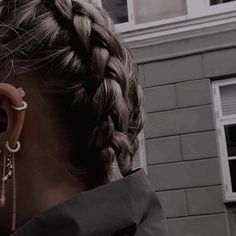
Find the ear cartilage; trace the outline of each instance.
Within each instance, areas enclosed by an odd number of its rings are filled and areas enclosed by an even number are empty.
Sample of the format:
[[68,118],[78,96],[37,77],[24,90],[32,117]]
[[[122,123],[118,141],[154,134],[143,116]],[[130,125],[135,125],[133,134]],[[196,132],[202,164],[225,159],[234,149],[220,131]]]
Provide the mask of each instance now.
[[18,107],[14,106],[12,106],[12,108],[18,111],[22,111],[26,109],[27,109],[28,105],[25,101],[23,101],[22,106]]

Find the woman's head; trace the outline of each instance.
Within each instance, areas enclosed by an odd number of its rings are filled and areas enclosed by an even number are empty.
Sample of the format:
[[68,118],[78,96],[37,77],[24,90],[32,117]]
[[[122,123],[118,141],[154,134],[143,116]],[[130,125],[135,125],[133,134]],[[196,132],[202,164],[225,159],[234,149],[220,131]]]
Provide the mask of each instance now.
[[[138,145],[137,136],[143,126],[144,120],[141,104],[142,93],[136,78],[136,71],[130,53],[119,38],[110,19],[104,11],[84,0],[0,0],[0,54],[1,82],[8,82],[14,85],[22,87],[26,92],[27,101],[32,108],[28,114],[34,114],[35,119],[27,118],[21,135],[23,140],[27,144],[27,131],[31,126],[26,124],[32,122],[37,129],[37,122],[45,122],[51,125],[57,127],[54,132],[60,135],[57,140],[51,140],[50,144],[57,142],[63,145],[60,140],[68,141],[66,145],[72,157],[71,160],[74,165],[85,169],[96,176],[104,174],[111,163],[116,159],[123,175],[127,173],[132,168],[132,160]],[[30,142],[37,144],[37,137]],[[40,137],[47,140],[51,135]],[[38,116],[43,117],[41,121],[37,120]]]

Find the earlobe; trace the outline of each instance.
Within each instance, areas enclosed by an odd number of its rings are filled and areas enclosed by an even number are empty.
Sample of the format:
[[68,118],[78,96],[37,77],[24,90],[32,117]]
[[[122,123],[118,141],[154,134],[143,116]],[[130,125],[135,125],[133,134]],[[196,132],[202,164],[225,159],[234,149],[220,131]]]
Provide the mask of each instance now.
[[10,147],[14,149],[16,146],[21,133],[24,122],[25,114],[25,110],[27,107],[27,102],[23,101],[21,89],[20,91],[12,85],[11,85],[7,83],[0,83],[0,108],[3,109],[7,116],[7,127],[5,136],[8,142]]

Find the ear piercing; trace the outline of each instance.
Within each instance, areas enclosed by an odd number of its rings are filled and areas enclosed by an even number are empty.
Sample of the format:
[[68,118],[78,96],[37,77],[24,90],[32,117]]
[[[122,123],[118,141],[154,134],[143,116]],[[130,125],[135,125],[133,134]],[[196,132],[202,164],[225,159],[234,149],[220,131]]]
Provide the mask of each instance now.
[[18,111],[22,111],[26,109],[27,109],[28,105],[24,100],[22,103],[22,106],[18,107],[14,106],[12,106],[12,108]]
[[[28,105],[24,100],[22,103],[22,106],[18,107],[14,106],[12,106],[12,108],[18,111],[22,111],[26,109],[27,109]],[[18,92],[19,94],[22,98],[25,97],[25,93],[23,89],[20,87],[19,89],[18,87]]]
[[[2,176],[0,180],[1,181],[0,198],[0,208],[5,206],[6,204],[6,190],[5,186],[7,182],[11,179],[12,179],[12,226],[12,231],[15,231],[16,227],[16,184],[15,163],[15,154],[19,151],[21,146],[19,141],[16,142],[16,147],[14,148],[10,147],[10,144],[8,140],[0,152],[0,155],[3,155],[2,173],[1,172]],[[27,108],[28,104],[24,101],[23,101],[21,106],[12,106],[13,109],[19,112],[23,111]],[[19,88],[18,90],[21,97],[25,96],[23,89]],[[8,151],[8,157],[5,156]]]
[[1,155],[3,152],[3,161],[2,170],[1,185],[1,189],[0,202],[0,206],[1,208],[5,206],[5,201],[6,203],[5,196],[5,184],[8,178],[8,173],[6,176],[6,159],[5,155],[4,150],[1,150]]
[[[19,151],[20,147],[20,143],[18,140],[14,149],[10,147],[9,142],[8,140],[5,145],[5,148],[0,152],[3,153],[3,166],[2,171],[1,188],[0,207],[4,207],[6,203],[6,200],[5,196],[6,192],[5,187],[6,183],[12,178],[12,191],[13,195],[12,202],[12,231],[15,231],[16,225],[16,184],[15,165],[15,153]],[[6,158],[6,149],[9,153],[9,154],[8,158]]]
[[19,86],[18,91],[19,95],[23,98],[25,95],[25,94],[24,90],[20,87]]
[[17,141],[15,149],[10,148],[9,142],[7,141],[5,146],[7,150],[8,150],[10,154],[8,158],[6,158],[5,149],[1,150],[1,153],[3,153],[3,160],[2,171],[1,188],[0,203],[0,207],[4,207],[5,205],[6,200],[5,199],[5,185],[7,181],[11,178],[15,171],[14,164],[14,154],[19,151],[20,147],[20,143],[21,142]]
[[6,142],[6,147],[7,149],[10,153],[14,153],[18,152],[21,146],[19,141],[17,141],[16,146],[16,148],[14,149],[10,148],[9,141]]
[[[0,207],[4,207],[5,205],[6,200],[5,199],[5,185],[9,179],[11,179],[13,172],[13,164],[12,159],[10,154],[8,158],[6,158],[5,150],[0,151],[3,152],[3,163],[2,168],[3,166],[2,173],[2,181],[1,192],[0,203]],[[9,144],[7,141],[6,146],[6,147],[8,150],[12,150],[14,149],[9,149]],[[17,148],[18,150],[19,145],[18,144]]]

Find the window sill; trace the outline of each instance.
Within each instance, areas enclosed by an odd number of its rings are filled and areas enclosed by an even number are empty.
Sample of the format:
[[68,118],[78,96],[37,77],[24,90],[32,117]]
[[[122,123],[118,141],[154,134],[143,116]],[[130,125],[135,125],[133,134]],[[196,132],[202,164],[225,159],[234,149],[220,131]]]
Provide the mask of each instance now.
[[132,48],[141,47],[166,42],[179,40],[185,38],[189,38],[198,36],[202,35],[206,35],[213,34],[217,32],[222,32],[230,30],[235,29],[236,15],[236,11],[232,9],[232,10],[227,12],[220,10],[216,8],[215,11],[208,12],[204,12],[200,15],[196,16],[183,16],[170,19],[164,20],[157,22],[152,22],[144,24],[137,25],[127,24],[125,26],[117,25],[117,29],[121,34],[125,41]]

